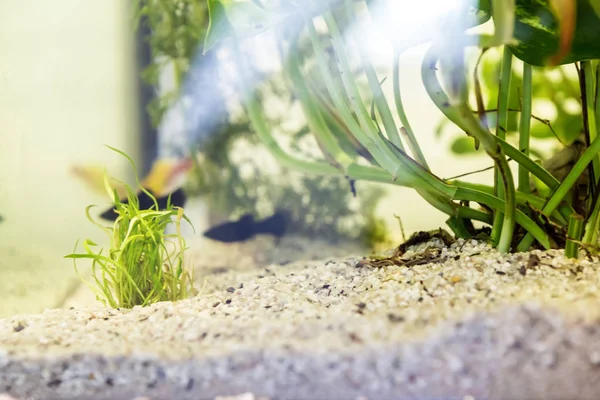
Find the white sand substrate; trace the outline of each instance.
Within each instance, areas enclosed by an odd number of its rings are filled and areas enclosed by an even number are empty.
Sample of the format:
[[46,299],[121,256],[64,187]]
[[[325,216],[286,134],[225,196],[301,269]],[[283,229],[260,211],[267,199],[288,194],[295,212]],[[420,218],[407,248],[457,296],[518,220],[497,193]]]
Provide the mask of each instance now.
[[595,399],[600,396],[600,262],[596,259],[566,260],[560,251],[522,253],[502,255],[481,242],[460,240],[448,248],[436,239],[410,248],[403,258],[412,260],[426,253],[431,261],[423,265],[375,267],[358,263],[365,250],[353,244],[320,246],[324,253],[319,260],[293,261],[320,247],[306,239],[288,237],[276,249],[267,240],[243,267],[236,266],[233,247],[224,246],[210,251],[196,246],[199,280],[209,279],[202,294],[192,299],[125,310],[104,309],[96,304],[49,310],[41,314],[17,316],[0,320],[0,391],[21,399],[214,399],[221,395],[252,399]]

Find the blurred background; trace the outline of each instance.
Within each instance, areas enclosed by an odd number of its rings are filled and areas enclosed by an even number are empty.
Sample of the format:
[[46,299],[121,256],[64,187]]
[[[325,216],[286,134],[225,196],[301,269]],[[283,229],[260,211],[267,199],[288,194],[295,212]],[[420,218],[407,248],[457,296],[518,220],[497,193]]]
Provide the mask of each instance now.
[[132,175],[126,160],[107,150],[103,145],[108,144],[126,151],[138,161],[141,157],[141,144],[135,35],[131,27],[130,4],[117,0],[40,2],[32,0],[7,0],[0,2],[0,50],[3,60],[0,64],[0,162],[2,173],[0,180],[0,213],[4,219],[0,226],[0,287],[3,297],[0,307],[0,315],[37,311],[57,304],[77,281],[71,261],[61,258],[73,250],[77,238],[87,237],[104,240],[100,231],[86,220],[85,205],[99,202],[97,198],[74,178],[69,169],[76,163],[98,163],[107,167],[111,173],[131,182]]
[[[126,159],[107,149],[106,144],[128,153],[138,166],[141,174],[146,173],[160,150],[160,140],[152,116],[146,110],[154,92],[152,85],[143,83],[139,76],[150,64],[150,48],[143,36],[150,33],[147,26],[134,30],[132,3],[120,0],[64,0],[52,2],[29,0],[2,0],[0,4],[0,140],[0,215],[4,218],[0,225],[0,290],[4,299],[0,304],[0,316],[37,312],[64,304],[64,299],[80,285],[72,263],[62,257],[73,251],[76,241],[88,238],[103,243],[107,240],[103,233],[85,217],[85,207],[90,204],[108,205],[108,199],[97,196],[72,173],[75,165],[104,165],[111,175],[129,183],[134,183],[134,175]],[[490,162],[480,153],[457,155],[456,148],[457,131],[450,129],[452,134],[437,133],[441,115],[421,86],[420,65],[426,46],[419,46],[403,55],[401,69],[403,97],[407,113],[433,171],[444,178],[490,166]],[[383,221],[392,242],[401,240],[400,230],[396,216],[400,217],[407,235],[418,230],[429,230],[444,226],[445,216],[426,203],[411,189],[381,186],[376,192],[373,185],[358,183],[357,188],[359,197],[377,192],[373,217]],[[189,205],[197,233],[209,227],[211,223],[235,214],[233,205],[227,210],[211,210],[213,200],[200,198]],[[177,82],[177,75],[171,73],[159,83],[164,93]],[[476,182],[490,181],[492,170],[471,177]],[[230,151],[234,154],[244,154],[245,141],[241,141]],[[389,65],[392,56],[382,49],[381,63]],[[273,95],[268,104],[277,111],[279,98]],[[295,115],[283,106],[283,113],[288,119]],[[390,87],[383,86],[387,94],[391,93]],[[252,134],[241,125],[244,134]],[[250,200],[256,203],[259,193]]]

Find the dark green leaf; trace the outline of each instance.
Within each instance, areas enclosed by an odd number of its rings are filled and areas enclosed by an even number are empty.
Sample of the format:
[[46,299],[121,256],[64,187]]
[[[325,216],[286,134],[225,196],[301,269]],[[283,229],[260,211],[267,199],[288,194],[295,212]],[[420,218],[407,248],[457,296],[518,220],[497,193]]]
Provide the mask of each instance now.
[[592,7],[597,16],[600,17],[600,0],[590,0],[590,4]]
[[[517,0],[515,28],[515,38],[520,42],[516,45],[509,47],[516,57],[532,65],[539,66],[548,65],[551,57],[556,54],[559,49],[559,25],[550,5],[550,0]],[[600,16],[596,13],[597,5],[592,6],[591,2],[597,2],[597,0],[577,0],[577,11],[575,31],[570,50],[558,63],[565,64],[584,60],[600,58]]]

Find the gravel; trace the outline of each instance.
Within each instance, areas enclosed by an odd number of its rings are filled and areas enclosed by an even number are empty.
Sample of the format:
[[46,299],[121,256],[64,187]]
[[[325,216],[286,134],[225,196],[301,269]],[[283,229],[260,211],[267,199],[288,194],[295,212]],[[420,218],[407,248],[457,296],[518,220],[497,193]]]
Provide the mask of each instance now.
[[277,248],[265,240],[247,263],[218,265],[224,257],[197,246],[197,267],[210,281],[198,297],[174,303],[167,302],[128,310],[114,310],[97,307],[47,310],[40,315],[24,315],[0,320],[0,391],[22,399],[129,399],[145,396],[149,399],[205,399],[241,395],[240,399],[466,399],[470,398],[595,399],[600,391],[600,272],[598,259],[567,260],[561,251],[541,251],[504,255],[477,241],[459,241],[447,248],[436,239],[410,248],[404,258],[414,261],[426,255],[432,261],[421,265],[376,267],[360,262],[360,257],[328,257],[319,260],[297,261],[298,256],[310,257],[306,247],[345,254],[364,254],[364,250],[352,244],[330,247],[291,237]]

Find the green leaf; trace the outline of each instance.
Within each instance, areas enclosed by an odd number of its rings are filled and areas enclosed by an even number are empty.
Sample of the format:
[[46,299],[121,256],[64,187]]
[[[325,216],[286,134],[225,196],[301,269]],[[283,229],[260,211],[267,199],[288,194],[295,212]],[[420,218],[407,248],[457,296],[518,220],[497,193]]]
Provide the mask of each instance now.
[[234,36],[233,31],[234,33],[233,27],[227,17],[226,11],[225,7],[220,0],[207,0],[209,17],[209,24],[204,43],[203,54],[207,52],[218,43],[227,38]]
[[[514,34],[518,44],[509,47],[516,57],[532,65],[539,66],[549,66],[551,58],[558,53],[560,40],[559,23],[552,9],[550,0],[517,0],[515,28]],[[575,31],[569,51],[558,61],[559,65],[585,60],[600,58],[600,15],[596,12],[600,7],[597,0],[576,0],[576,6],[577,12],[575,24]]]
[[285,10],[273,7],[267,9],[264,4],[249,0],[208,0],[209,24],[208,31],[205,38],[204,49],[204,53],[226,38],[235,38],[239,40],[243,40],[267,31],[281,23],[292,14],[292,10]]
[[597,16],[600,17],[600,0],[590,0],[590,4]]
[[557,52],[549,59],[548,63],[553,66],[558,65],[561,61],[570,51],[575,30],[576,16],[577,13],[576,0],[550,0],[550,6],[558,22],[558,29],[559,43]]

